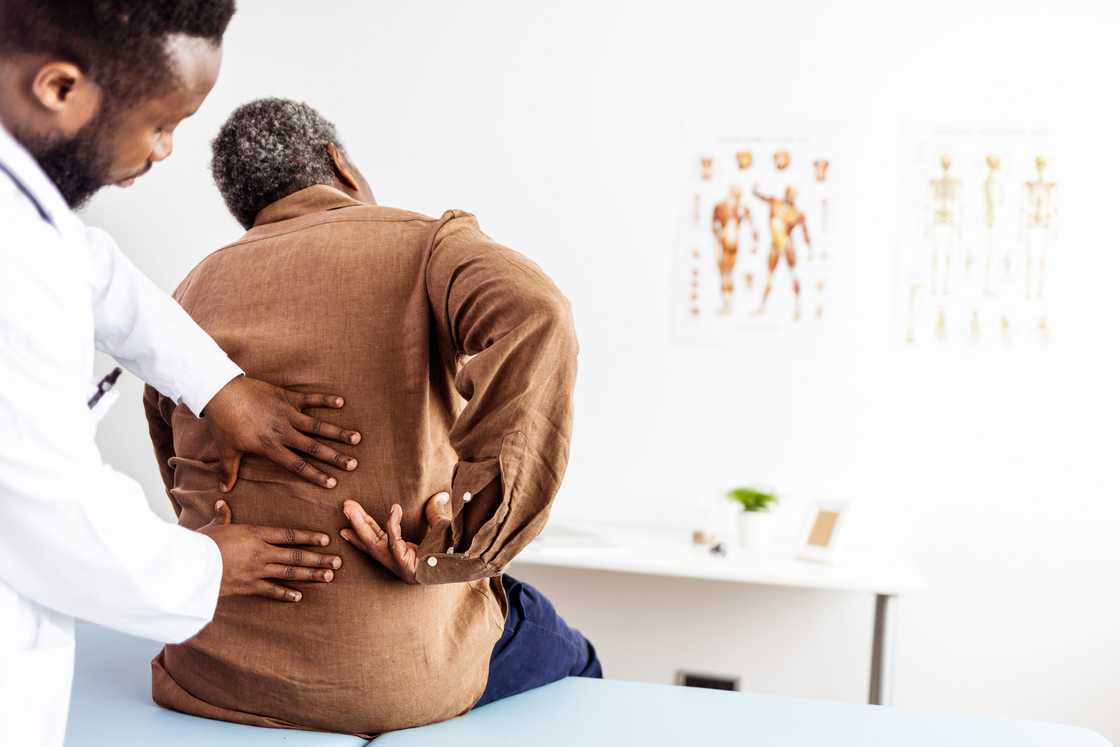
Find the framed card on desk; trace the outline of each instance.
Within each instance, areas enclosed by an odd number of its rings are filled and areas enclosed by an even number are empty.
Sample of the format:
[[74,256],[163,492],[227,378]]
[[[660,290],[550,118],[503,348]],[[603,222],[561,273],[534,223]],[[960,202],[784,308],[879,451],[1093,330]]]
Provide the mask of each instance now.
[[817,501],[810,504],[807,510],[796,554],[800,559],[829,564],[836,562],[839,543],[845,516],[849,507],[848,501]]

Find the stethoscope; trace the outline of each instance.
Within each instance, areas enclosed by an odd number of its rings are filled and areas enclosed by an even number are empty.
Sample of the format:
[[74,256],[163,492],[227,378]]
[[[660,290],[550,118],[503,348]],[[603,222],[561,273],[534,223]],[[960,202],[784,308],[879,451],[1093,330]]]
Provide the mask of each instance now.
[[18,189],[29,199],[36,209],[43,220],[53,226],[55,225],[50,215],[31,191],[13,172],[7,165],[0,161],[0,171],[7,175]]

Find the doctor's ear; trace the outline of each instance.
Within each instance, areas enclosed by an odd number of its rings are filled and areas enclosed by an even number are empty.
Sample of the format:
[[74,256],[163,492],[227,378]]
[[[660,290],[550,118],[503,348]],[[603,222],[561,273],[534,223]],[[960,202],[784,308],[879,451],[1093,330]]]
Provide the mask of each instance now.
[[63,61],[51,61],[41,66],[36,72],[31,83],[31,93],[34,100],[54,121],[56,127],[69,137],[75,134],[93,118],[101,104],[102,90],[77,65]]

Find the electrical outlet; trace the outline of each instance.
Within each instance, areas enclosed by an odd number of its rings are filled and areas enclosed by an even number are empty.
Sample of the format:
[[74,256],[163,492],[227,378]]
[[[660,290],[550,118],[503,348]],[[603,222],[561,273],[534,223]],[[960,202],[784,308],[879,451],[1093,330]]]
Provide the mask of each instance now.
[[676,684],[682,686],[734,691],[739,691],[739,678],[726,675],[696,673],[679,670],[676,676]]

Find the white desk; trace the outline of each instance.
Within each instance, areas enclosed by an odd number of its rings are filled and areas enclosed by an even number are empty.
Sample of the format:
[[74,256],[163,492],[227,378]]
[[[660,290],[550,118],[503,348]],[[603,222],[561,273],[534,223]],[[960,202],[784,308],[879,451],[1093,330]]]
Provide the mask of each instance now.
[[577,546],[562,539],[551,541],[549,529],[515,559],[516,564],[722,581],[736,583],[869,593],[874,596],[874,625],[872,641],[869,703],[879,705],[890,704],[895,601],[898,595],[922,589],[922,582],[914,573],[896,563],[849,555],[833,566],[793,559],[791,551],[753,556],[728,543],[728,554],[722,557],[711,554],[707,549],[692,545],[688,531],[602,524],[595,526],[581,526],[580,530],[601,537],[604,543]]

